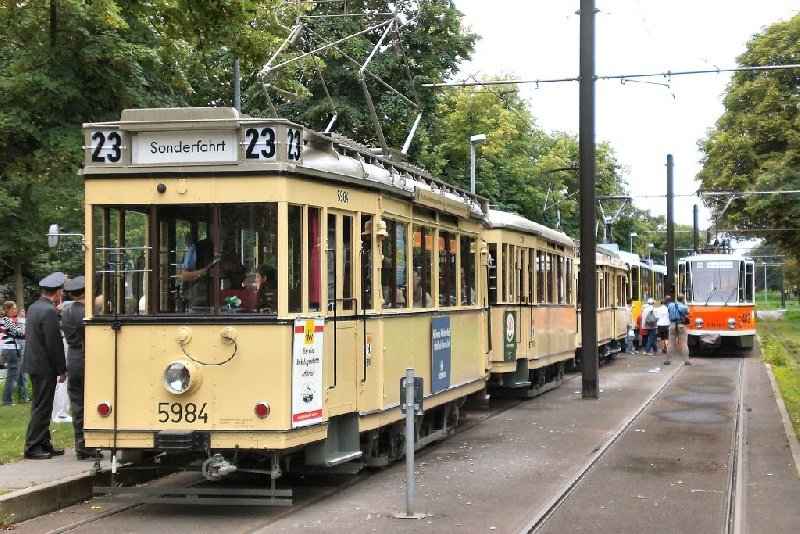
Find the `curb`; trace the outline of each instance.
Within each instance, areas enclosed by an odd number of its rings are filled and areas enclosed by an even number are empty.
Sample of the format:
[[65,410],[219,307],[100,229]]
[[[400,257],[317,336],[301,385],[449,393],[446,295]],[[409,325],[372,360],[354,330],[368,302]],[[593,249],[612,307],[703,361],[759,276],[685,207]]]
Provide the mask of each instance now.
[[0,496],[0,517],[3,523],[18,523],[74,504],[83,500],[92,499],[95,477],[87,473],[83,473],[31,487],[13,491]]
[[773,372],[770,364],[765,362],[764,363],[781,419],[787,440],[795,466],[798,477],[800,478],[800,443],[799,443],[783,399],[779,389]]

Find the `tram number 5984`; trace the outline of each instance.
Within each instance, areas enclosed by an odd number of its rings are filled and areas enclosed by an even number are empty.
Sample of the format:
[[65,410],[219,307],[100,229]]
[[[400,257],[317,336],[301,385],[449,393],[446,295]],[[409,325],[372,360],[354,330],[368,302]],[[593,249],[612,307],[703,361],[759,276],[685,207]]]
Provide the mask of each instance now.
[[207,403],[200,405],[191,402],[184,404],[176,402],[172,403],[164,402],[160,402],[158,405],[159,422],[164,423],[168,422],[179,423],[181,422],[192,423],[199,421],[207,424],[209,415],[205,412]]

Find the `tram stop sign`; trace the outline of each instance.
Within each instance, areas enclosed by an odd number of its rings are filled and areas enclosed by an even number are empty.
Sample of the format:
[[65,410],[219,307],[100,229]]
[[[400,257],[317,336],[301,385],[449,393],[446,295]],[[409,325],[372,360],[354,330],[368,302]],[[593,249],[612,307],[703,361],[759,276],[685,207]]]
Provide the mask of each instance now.
[[[414,404],[412,407],[415,411],[416,414],[421,415],[423,412],[423,386],[424,382],[422,377],[414,377]],[[405,414],[407,409],[407,405],[405,401],[406,397],[406,377],[401,377],[400,382],[400,406],[401,412]]]

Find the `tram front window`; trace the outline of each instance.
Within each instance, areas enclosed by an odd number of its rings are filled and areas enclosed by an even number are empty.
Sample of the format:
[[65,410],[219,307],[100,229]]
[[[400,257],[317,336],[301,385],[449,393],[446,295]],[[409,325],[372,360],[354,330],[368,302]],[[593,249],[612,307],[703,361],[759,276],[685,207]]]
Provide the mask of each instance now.
[[278,211],[276,202],[247,204],[122,207],[98,206],[93,209],[93,228],[95,287],[95,314],[143,314],[188,313],[197,314],[276,313],[278,298],[277,270]]
[[739,283],[739,270],[737,261],[727,260],[693,261],[690,266],[691,274],[691,292],[694,302],[728,303],[738,300],[737,295]]

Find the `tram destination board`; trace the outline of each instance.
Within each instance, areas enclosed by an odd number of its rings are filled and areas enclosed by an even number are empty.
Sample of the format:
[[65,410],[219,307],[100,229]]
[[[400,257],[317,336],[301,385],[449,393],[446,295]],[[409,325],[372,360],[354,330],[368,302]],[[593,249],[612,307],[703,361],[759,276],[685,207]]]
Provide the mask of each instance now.
[[303,128],[286,121],[277,120],[266,122],[262,119],[239,118],[233,109],[229,116],[213,120],[187,115],[186,120],[179,120],[166,124],[158,123],[148,115],[148,110],[130,110],[136,120],[124,120],[117,123],[102,123],[86,126],[84,144],[86,167],[127,167],[185,165],[227,165],[245,163],[302,163],[304,133]]

